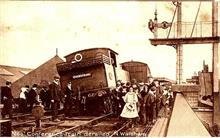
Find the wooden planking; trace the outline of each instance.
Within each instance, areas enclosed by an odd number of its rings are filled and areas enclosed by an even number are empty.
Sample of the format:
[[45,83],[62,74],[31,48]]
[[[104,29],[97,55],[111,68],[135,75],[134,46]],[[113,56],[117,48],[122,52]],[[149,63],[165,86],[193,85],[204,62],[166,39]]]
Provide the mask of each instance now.
[[204,82],[205,80],[206,90],[206,95],[212,95],[212,73],[204,73],[204,80],[205,78]]
[[201,96],[205,96],[205,92],[206,94],[205,89],[206,85],[205,87],[204,77],[203,73],[199,73],[199,82],[201,86],[200,96],[201,94]]
[[201,86],[201,90],[200,95],[203,96],[212,95],[212,80],[211,76],[212,78],[212,73],[199,73],[199,81]]
[[166,136],[166,132],[168,125],[168,118],[162,117],[164,118],[159,118],[151,130],[148,135],[148,137],[165,137]]

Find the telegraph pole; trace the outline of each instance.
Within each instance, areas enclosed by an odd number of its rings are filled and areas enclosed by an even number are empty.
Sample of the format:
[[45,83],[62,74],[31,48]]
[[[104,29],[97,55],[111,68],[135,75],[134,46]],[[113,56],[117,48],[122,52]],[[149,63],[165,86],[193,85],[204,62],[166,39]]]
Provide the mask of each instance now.
[[[182,82],[183,66],[182,68],[183,63],[182,65],[183,61],[183,48],[182,44],[177,44],[176,47],[176,54],[177,52],[176,57],[177,55],[176,60],[177,58],[176,63],[176,76],[177,84],[181,84]],[[177,9],[177,38],[181,38],[182,34],[182,5],[181,5],[182,3],[178,1],[177,0],[177,5],[176,3]]]

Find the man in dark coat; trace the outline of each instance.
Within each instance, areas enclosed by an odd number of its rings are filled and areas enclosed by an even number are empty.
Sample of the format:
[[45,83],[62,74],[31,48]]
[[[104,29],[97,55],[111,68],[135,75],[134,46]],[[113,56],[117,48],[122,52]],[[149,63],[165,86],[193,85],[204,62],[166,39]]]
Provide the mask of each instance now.
[[146,118],[148,124],[152,125],[153,123],[153,122],[155,111],[154,111],[156,107],[156,96],[154,94],[155,90],[156,92],[156,87],[153,86],[147,93],[144,98],[144,106],[146,110],[146,116],[147,120]]
[[47,93],[46,87],[43,86],[41,90],[40,89],[40,93],[39,95],[41,102],[42,100],[42,104],[45,108],[46,107]]
[[161,109],[161,101],[163,92],[163,88],[159,83],[159,81],[155,80],[154,83],[155,81],[156,90],[156,94],[155,92],[156,96],[156,119],[158,116],[159,112]]
[[34,104],[37,103],[37,95],[38,97],[37,90],[37,84],[33,84],[33,85],[28,94],[29,103],[30,105],[30,109],[28,110],[32,111],[33,107]]
[[118,80],[116,86],[116,87],[113,91],[113,102],[114,100],[113,105],[114,114],[117,116],[119,116],[121,112],[122,107],[121,102],[122,91],[123,89],[121,85],[121,81]]
[[47,88],[46,91],[45,95],[46,99],[45,97],[45,105],[46,103],[45,107],[46,111],[47,110],[51,109],[51,96],[49,88]]
[[148,89],[147,85],[144,85],[144,83],[140,83],[140,92],[141,98],[139,98],[140,104],[140,110],[139,114],[140,118],[140,123],[143,125],[147,124],[146,123],[146,110],[144,104],[144,98],[146,95],[148,91]]
[[12,105],[13,97],[11,91],[11,87],[10,89],[11,85],[11,82],[7,81],[6,82],[6,86],[1,87],[1,98],[3,105],[2,114],[2,116],[4,119],[7,114],[9,115],[9,118],[12,118]]
[[72,111],[73,99],[73,95],[72,84],[70,81],[67,85],[67,86],[64,93],[65,93],[65,102],[64,106],[65,116],[67,117],[71,117],[72,113],[71,109]]
[[156,86],[154,81],[153,77],[148,77],[148,82],[147,87],[148,85],[148,91],[152,88],[150,87]]
[[49,85],[50,89],[51,101],[52,106],[52,110],[53,120],[57,122],[60,121],[57,117],[58,113],[58,110],[61,99],[61,91],[59,83],[59,78],[60,77],[56,76],[55,75],[54,80],[50,86]]

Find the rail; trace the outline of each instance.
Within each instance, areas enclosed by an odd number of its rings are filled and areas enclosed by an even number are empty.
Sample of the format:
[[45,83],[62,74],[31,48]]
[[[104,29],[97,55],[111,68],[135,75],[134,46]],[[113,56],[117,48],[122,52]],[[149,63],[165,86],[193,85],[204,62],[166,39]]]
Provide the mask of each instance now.
[[70,136],[71,133],[69,132],[75,131],[79,129],[81,129],[89,125],[93,125],[96,124],[103,119],[110,116],[111,115],[113,114],[111,113],[95,118],[88,122],[78,125],[71,127],[55,134],[48,136],[51,137],[57,137],[66,136],[66,135]]
[[129,127],[130,124],[131,126],[132,121],[129,121],[124,124],[126,125],[124,125],[117,130],[113,132],[110,136],[111,137],[117,136],[121,136],[119,135],[120,133],[120,132]]
[[[24,125],[30,123],[35,122],[35,119],[33,118],[30,120],[21,122],[15,123],[17,122],[13,123],[12,122],[12,127],[15,127]],[[52,119],[52,116],[44,116],[41,120],[41,121],[48,120]],[[63,114],[62,113],[62,115],[63,115]],[[60,115],[59,114],[59,116],[60,116]]]

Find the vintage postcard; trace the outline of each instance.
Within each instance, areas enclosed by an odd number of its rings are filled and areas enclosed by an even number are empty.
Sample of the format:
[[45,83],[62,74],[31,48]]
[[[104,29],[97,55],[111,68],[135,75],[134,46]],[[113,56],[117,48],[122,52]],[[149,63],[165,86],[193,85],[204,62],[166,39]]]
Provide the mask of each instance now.
[[105,137],[152,137],[191,136],[214,137],[220,136],[220,41],[220,0],[98,0],[94,1],[84,0],[71,1],[67,0],[31,1],[16,1],[5,0],[0,2],[0,88],[1,102],[0,107],[1,115],[1,136],[14,137]]

